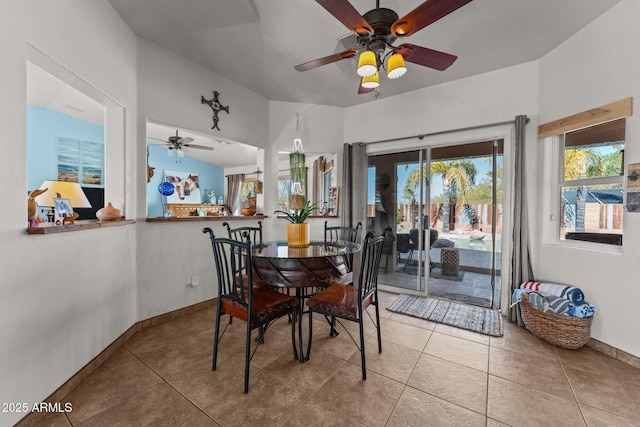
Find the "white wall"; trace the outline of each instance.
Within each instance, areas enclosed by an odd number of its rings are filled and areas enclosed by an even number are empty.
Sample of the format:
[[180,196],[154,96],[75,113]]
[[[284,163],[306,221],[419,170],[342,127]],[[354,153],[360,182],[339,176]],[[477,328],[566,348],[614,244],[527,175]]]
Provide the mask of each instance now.
[[[633,0],[624,0],[541,59],[540,88],[540,122],[544,123],[632,96],[637,104],[640,99],[640,82],[637,71],[640,67],[640,29],[636,23],[640,12],[640,2]],[[624,245],[621,252],[571,248],[557,243],[543,244],[538,235],[536,241],[538,257],[536,274],[543,279],[560,281],[578,286],[584,290],[588,301],[595,305],[597,310],[592,326],[592,337],[640,357],[640,336],[632,325],[637,324],[637,303],[640,299],[638,283],[640,252],[636,249],[640,241],[640,215],[636,213],[624,213]],[[625,156],[626,164],[640,162],[640,118],[637,113],[627,119]],[[541,215],[539,226],[554,235],[558,224],[547,221],[548,215]],[[550,195],[545,191],[540,194],[540,206]],[[543,176],[538,176],[541,186]]]
[[[139,194],[145,195],[147,191],[157,192],[157,188],[146,184],[145,132],[147,119],[175,125],[179,127],[262,148],[268,145],[268,102],[265,98],[211,72],[148,41],[140,39],[138,45],[138,135],[136,149],[138,161],[137,177],[135,185]],[[199,222],[145,223],[145,196],[137,199],[137,241],[140,248],[137,258],[138,273],[137,282],[138,319],[145,319],[216,297],[212,251],[210,242],[202,232],[202,227],[211,227],[216,235],[226,234],[221,221]],[[229,106],[230,114],[220,113],[219,130],[211,130],[213,124],[211,107],[200,102],[201,95],[210,100],[214,90],[219,92],[221,105]],[[200,286],[194,288],[186,286],[194,275],[199,277]]]
[[[126,107],[126,140],[130,145],[135,136],[136,84],[136,39],[107,1],[64,0],[55,2],[35,0],[26,1],[2,1],[3,26],[0,30],[0,94],[0,130],[3,136],[0,143],[4,161],[0,176],[5,185],[0,186],[0,278],[0,402],[39,402],[60,386],[136,321],[135,265],[136,249],[133,226],[40,236],[26,236],[26,75],[27,41],[52,61],[57,61],[100,91]],[[128,149],[119,159],[123,176],[132,176],[134,153]],[[18,413],[0,413],[0,425],[11,425],[25,415]]]
[[[333,170],[337,173],[336,182],[342,183],[342,154],[344,139],[343,116],[343,109],[339,107],[269,101],[269,144],[265,152],[265,183],[264,187],[265,201],[264,213],[271,216],[264,220],[265,230],[264,236],[266,240],[286,237],[286,227],[288,223],[286,219],[278,218],[272,214],[277,207],[278,151],[291,151],[295,135],[297,114],[300,114],[300,127],[303,150],[307,152],[324,152],[337,153],[337,160]],[[324,218],[311,218],[311,239],[324,239]],[[331,225],[339,225],[340,218],[328,220]]]

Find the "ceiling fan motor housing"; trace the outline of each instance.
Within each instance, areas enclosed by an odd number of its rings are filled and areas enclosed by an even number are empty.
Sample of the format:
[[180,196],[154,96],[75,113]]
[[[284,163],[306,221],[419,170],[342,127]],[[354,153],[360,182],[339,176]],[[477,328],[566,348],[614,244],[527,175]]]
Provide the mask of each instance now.
[[398,16],[396,12],[390,9],[384,8],[378,8],[370,11],[363,15],[364,19],[367,21],[374,31],[372,35],[358,37],[358,44],[364,49],[368,49],[378,53],[379,58],[384,52],[388,45],[392,44],[397,38],[391,34],[390,27],[398,20]]

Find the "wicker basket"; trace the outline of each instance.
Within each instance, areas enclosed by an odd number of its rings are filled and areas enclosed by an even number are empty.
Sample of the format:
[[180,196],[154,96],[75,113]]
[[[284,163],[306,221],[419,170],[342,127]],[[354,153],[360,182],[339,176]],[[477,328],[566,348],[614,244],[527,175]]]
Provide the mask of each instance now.
[[567,349],[577,349],[585,345],[590,339],[590,330],[593,317],[589,318],[579,318],[562,314],[556,314],[542,311],[531,306],[527,294],[523,295],[520,305],[522,317],[526,328],[535,335],[552,344]]

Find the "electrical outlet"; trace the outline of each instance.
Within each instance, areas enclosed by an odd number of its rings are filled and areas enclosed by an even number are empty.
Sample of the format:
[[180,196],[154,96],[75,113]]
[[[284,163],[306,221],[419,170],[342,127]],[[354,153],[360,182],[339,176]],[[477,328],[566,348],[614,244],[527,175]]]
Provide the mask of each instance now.
[[199,280],[198,276],[192,276],[191,279],[190,286],[193,287],[197,287],[199,284]]

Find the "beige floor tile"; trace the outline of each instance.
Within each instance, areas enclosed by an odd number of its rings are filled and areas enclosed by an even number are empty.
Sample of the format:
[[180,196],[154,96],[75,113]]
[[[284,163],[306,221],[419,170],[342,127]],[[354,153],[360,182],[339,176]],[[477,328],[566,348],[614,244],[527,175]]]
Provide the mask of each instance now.
[[640,370],[604,354],[587,347],[583,347],[577,350],[569,350],[558,348],[557,351],[558,357],[564,367],[570,369],[575,368],[594,373],[598,373],[608,375],[619,378],[624,378],[630,376],[640,378]]
[[544,359],[557,360],[556,347],[535,336],[529,332],[526,328],[517,326],[514,322],[509,322],[505,320],[503,323],[503,328],[505,333],[503,337],[490,337],[490,346],[523,354],[528,357],[534,358],[537,360]]
[[362,381],[361,368],[348,362],[335,372],[329,379],[312,397],[334,408],[339,412],[368,426],[384,426],[404,388],[403,384],[382,376],[374,372],[368,372],[366,381]]
[[296,387],[310,395],[319,389],[328,379],[345,361],[330,354],[316,349],[312,349],[310,360],[304,363],[294,360],[289,354],[282,356],[274,361],[264,368],[265,372],[281,380],[285,383]]
[[407,385],[428,393],[442,399],[482,414],[486,413],[487,397],[487,386],[488,376],[485,372],[425,354],[422,355],[408,381]]
[[207,340],[191,332],[184,331],[183,335],[174,339],[172,342],[167,343],[160,347],[150,351],[137,353],[137,357],[155,372],[164,377],[172,375],[204,359],[210,359],[212,352],[212,344],[210,340]]
[[601,372],[589,372],[581,369],[565,368],[566,373],[570,384],[574,391],[577,401],[592,407],[630,418],[636,421],[640,421],[640,386],[632,380],[630,381],[622,377],[611,376]]
[[[340,334],[335,337],[330,337],[327,329],[320,333],[317,332],[314,325],[314,333],[312,339],[312,357],[314,352],[317,350],[328,353],[341,359],[346,360],[353,354],[358,351],[357,347],[344,329],[339,327]],[[359,343],[359,334],[352,334],[353,338]]]
[[210,418],[202,412],[198,412],[195,416],[191,418],[184,423],[179,426],[181,427],[219,427],[220,425],[216,423]]
[[[227,394],[236,393],[243,388],[244,380],[244,361],[229,354],[223,350],[219,350],[216,371],[212,371],[212,358],[201,359],[198,363],[165,378],[168,383],[202,410]],[[250,367],[250,376],[259,370]]]
[[444,334],[434,332],[432,335],[423,352],[431,355],[486,372],[488,371],[488,364],[489,346]]
[[382,339],[393,344],[398,344],[417,350],[422,351],[430,338],[432,331],[427,329],[387,319],[381,326]]
[[[488,391],[488,416],[506,424],[516,426],[546,426],[553,427],[569,423],[572,427],[585,426],[577,403],[573,400],[563,399],[554,395],[527,387],[501,378],[490,375]],[[516,402],[513,404],[505,404],[505,402]]]
[[588,427],[640,427],[640,421],[636,421],[594,408],[586,405],[580,404],[580,408]]
[[185,334],[185,330],[182,328],[170,322],[167,322],[156,326],[145,329],[137,333],[124,344],[124,347],[131,351],[135,355],[143,353],[147,353],[157,349],[163,346],[171,343]]
[[437,327],[438,323],[415,317],[398,313],[388,312],[392,314],[388,318],[393,321],[419,327],[425,329],[433,331]]
[[487,335],[443,324],[436,324],[434,331],[444,334],[456,337],[461,338],[481,344],[485,345],[489,345],[490,337]]
[[[253,355],[251,361],[251,365],[263,368],[284,355],[292,360],[294,357],[293,348],[290,336],[286,337],[268,330],[264,338],[264,343],[258,344],[256,340],[258,336],[258,328],[252,332],[251,347],[251,352]],[[224,349],[244,361],[246,345],[245,337],[246,329],[240,338],[235,340],[233,343],[228,342]],[[234,322],[234,326],[241,326],[239,322]],[[246,325],[242,322],[242,326]]]
[[243,394],[241,388],[236,392],[228,394],[205,409],[204,412],[220,425],[225,426],[280,426],[308,400],[309,396],[293,386],[288,385],[261,370],[257,372],[252,372],[248,394]]
[[112,406],[116,406],[129,399],[162,382],[161,378],[149,369],[137,359],[126,349],[120,349],[69,394],[64,400],[72,404],[73,410],[67,414],[72,423],[77,424]]
[[[406,383],[420,356],[421,352],[407,347],[382,341],[382,352],[378,353],[378,345],[377,336],[370,336],[365,343],[365,360],[367,372],[372,371],[402,383]],[[361,366],[361,355],[358,350],[347,360],[351,363]]]
[[407,387],[402,394],[386,425],[389,427],[425,426],[452,427],[474,426],[481,427],[485,426],[485,416],[474,412],[410,387]]
[[[21,427],[71,427],[72,425],[65,413],[61,412],[44,412],[42,413],[32,413],[23,423],[17,424]],[[4,425],[2,422],[2,415],[0,415],[0,425]]]
[[508,427],[508,425],[500,422],[496,420],[489,418],[487,420],[487,427]]
[[499,377],[544,391],[566,399],[574,399],[573,393],[565,375],[562,366],[559,361],[546,360],[542,363],[532,364],[532,360],[520,354],[493,347],[490,349],[489,364],[489,374]]
[[284,427],[298,427],[302,425],[305,427],[324,427],[328,426],[337,427],[364,427],[364,425],[337,412],[333,409],[312,398],[303,405],[287,422]]
[[104,410],[78,425],[95,427],[100,426],[135,425],[181,425],[197,415],[199,411],[195,406],[167,384],[161,383],[128,400]]
[[172,321],[173,324],[189,331],[197,334],[206,339],[212,339],[215,326],[215,318],[216,308],[210,307],[182,317]]

